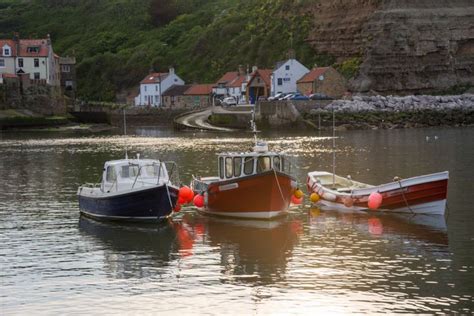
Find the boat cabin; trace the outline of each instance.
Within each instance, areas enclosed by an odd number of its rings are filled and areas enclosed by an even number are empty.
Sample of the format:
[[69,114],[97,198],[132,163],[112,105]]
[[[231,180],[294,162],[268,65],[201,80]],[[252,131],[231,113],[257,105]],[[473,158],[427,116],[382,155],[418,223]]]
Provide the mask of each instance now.
[[218,161],[219,179],[223,180],[230,179],[257,174],[272,170],[280,172],[289,173],[290,171],[290,164],[287,158],[283,155],[271,152],[257,153],[254,152],[250,153],[232,153],[220,154],[218,157]]
[[139,187],[154,185],[169,182],[169,176],[165,164],[157,160],[145,159],[124,159],[106,162],[104,167],[101,186],[101,190],[109,192],[116,191],[128,190]]

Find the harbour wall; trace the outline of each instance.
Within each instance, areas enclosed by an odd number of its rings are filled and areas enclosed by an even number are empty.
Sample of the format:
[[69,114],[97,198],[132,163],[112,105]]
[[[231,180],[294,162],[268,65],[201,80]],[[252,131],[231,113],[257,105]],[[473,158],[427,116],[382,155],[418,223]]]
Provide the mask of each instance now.
[[282,127],[295,128],[311,128],[326,129],[332,127],[332,112],[335,112],[335,122],[339,129],[400,128],[431,126],[459,126],[474,125],[474,94],[469,94],[454,96],[408,96],[404,97],[388,96],[356,96],[348,100],[320,101],[295,101],[260,102],[256,110],[259,127],[264,128],[278,128]]

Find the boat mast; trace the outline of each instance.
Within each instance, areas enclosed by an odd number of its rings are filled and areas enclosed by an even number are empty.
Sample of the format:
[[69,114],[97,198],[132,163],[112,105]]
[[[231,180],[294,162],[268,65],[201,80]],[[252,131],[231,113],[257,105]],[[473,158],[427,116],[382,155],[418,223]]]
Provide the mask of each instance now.
[[[123,126],[124,136],[128,135],[127,134],[126,125],[126,110],[124,106],[123,111]],[[127,144],[125,144],[125,159],[128,159]]]
[[251,125],[251,129],[254,135],[254,138],[255,146],[257,146],[257,128],[255,120],[255,106],[256,106],[255,104],[252,111],[252,115],[250,123]]
[[335,146],[335,115],[334,106],[332,111],[333,129],[333,142],[332,146],[333,162],[333,166],[332,170],[333,176],[333,188],[335,188],[335,167],[336,163]]

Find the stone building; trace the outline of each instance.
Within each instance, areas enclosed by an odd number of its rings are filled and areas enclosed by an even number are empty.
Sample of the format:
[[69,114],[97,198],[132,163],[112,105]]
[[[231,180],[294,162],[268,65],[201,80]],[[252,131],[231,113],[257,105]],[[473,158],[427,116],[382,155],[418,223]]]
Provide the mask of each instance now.
[[75,70],[76,61],[75,57],[70,57],[59,57],[60,72],[61,84],[62,91],[67,95],[74,98],[76,91],[77,87],[76,76],[76,68]]
[[187,107],[185,101],[184,92],[190,88],[190,85],[174,85],[169,88],[163,93],[163,105],[165,108],[174,109],[180,109],[185,108]]
[[305,74],[302,78],[297,81],[297,87],[299,92],[305,95],[316,93],[320,93],[335,98],[339,98],[343,96],[347,90],[347,83],[345,78],[338,72],[332,67],[319,67],[317,68],[313,68],[309,73]]
[[212,105],[212,97],[211,97],[213,90],[214,84],[196,84],[191,86],[188,90],[184,92],[186,106],[191,108],[202,107],[207,107]]

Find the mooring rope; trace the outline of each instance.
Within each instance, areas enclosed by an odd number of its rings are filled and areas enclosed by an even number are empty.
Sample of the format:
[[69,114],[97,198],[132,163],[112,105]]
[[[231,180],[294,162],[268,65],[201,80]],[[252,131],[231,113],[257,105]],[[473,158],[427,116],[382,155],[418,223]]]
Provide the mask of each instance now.
[[285,199],[280,185],[277,174],[276,175],[276,171],[273,167],[272,171],[273,170],[276,180],[279,190],[280,193],[282,198],[283,202],[286,202],[286,199]]
[[414,213],[414,212],[409,205],[404,192],[401,182],[401,180],[397,180],[397,181],[399,184],[402,194],[402,196],[407,207],[410,211],[413,215]]

